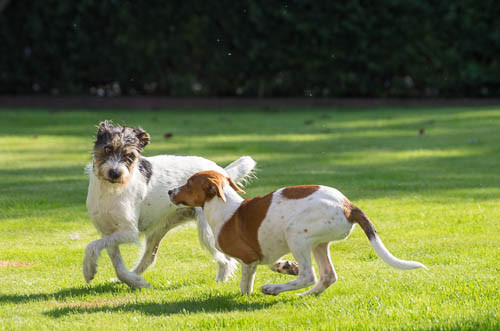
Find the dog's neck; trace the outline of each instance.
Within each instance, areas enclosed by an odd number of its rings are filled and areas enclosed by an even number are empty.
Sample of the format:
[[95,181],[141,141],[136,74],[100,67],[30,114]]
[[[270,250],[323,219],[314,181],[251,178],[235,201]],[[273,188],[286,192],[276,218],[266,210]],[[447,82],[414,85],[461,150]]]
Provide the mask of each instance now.
[[204,204],[203,210],[208,222],[214,232],[221,225],[227,222],[234,214],[241,205],[244,199],[237,193],[228,185],[225,185],[223,189],[226,199],[225,203],[221,198],[216,196],[211,199]]

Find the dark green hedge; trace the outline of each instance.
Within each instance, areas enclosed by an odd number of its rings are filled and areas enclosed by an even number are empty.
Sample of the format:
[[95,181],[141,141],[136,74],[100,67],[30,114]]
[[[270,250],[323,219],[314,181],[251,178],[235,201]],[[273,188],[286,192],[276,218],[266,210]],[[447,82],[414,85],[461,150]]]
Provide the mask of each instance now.
[[406,0],[336,1],[332,0],[248,1],[185,1],[53,0],[36,1],[12,0],[0,14],[0,93],[121,94],[159,94],[177,96],[203,95],[216,96],[242,95],[287,96],[500,96],[500,2],[496,0]]

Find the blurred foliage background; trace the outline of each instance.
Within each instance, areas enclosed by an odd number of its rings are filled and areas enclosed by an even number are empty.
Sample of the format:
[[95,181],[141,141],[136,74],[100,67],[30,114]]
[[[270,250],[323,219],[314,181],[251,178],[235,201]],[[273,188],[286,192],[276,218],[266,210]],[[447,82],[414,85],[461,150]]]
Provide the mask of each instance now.
[[493,0],[371,0],[333,1],[329,0],[249,1],[206,1],[186,0],[180,1],[68,0],[16,1],[0,0],[0,94],[91,94],[101,96],[134,95],[206,96],[279,96],[334,97],[500,97],[500,2]]

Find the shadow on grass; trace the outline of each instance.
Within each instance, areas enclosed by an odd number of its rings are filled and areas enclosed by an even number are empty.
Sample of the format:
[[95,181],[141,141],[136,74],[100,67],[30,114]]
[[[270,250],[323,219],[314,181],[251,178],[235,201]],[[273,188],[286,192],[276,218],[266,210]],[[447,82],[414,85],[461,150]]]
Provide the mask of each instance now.
[[64,300],[70,297],[76,297],[84,295],[94,295],[106,293],[116,293],[125,291],[123,285],[116,283],[109,283],[95,286],[85,286],[63,289],[53,293],[18,294],[8,294],[6,295],[0,294],[0,304],[9,303],[13,303],[20,304],[32,301],[49,300]]
[[73,314],[83,314],[104,312],[109,313],[137,312],[142,314],[156,316],[161,316],[177,314],[200,313],[215,313],[239,311],[247,312],[266,309],[277,303],[283,303],[283,300],[272,302],[243,302],[237,299],[242,297],[238,294],[224,294],[220,295],[214,295],[203,298],[196,298],[173,301],[130,303],[115,305],[101,305],[94,303],[69,304],[65,307],[54,309],[44,313],[46,315],[54,318],[58,318]]

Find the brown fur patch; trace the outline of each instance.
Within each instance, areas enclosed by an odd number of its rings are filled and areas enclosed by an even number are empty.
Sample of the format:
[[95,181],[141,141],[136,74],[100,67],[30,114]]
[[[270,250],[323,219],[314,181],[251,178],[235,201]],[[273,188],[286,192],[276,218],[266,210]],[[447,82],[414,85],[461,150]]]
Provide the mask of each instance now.
[[258,240],[258,231],[260,226],[266,215],[272,200],[273,192],[263,197],[259,197],[244,200],[233,216],[223,226],[218,236],[218,243],[223,252],[231,256],[241,259],[244,263],[249,264],[262,259],[262,252]]
[[349,222],[354,223],[358,223],[364,231],[370,241],[376,235],[376,231],[373,225],[367,216],[363,211],[353,204],[346,198],[343,204],[343,210],[344,214]]
[[301,199],[306,197],[312,194],[318,190],[320,186],[316,185],[302,185],[298,186],[293,186],[284,188],[281,193],[285,198],[290,199]]
[[14,261],[8,261],[0,260],[0,268],[15,267],[24,267],[29,265],[30,264],[26,262]]

